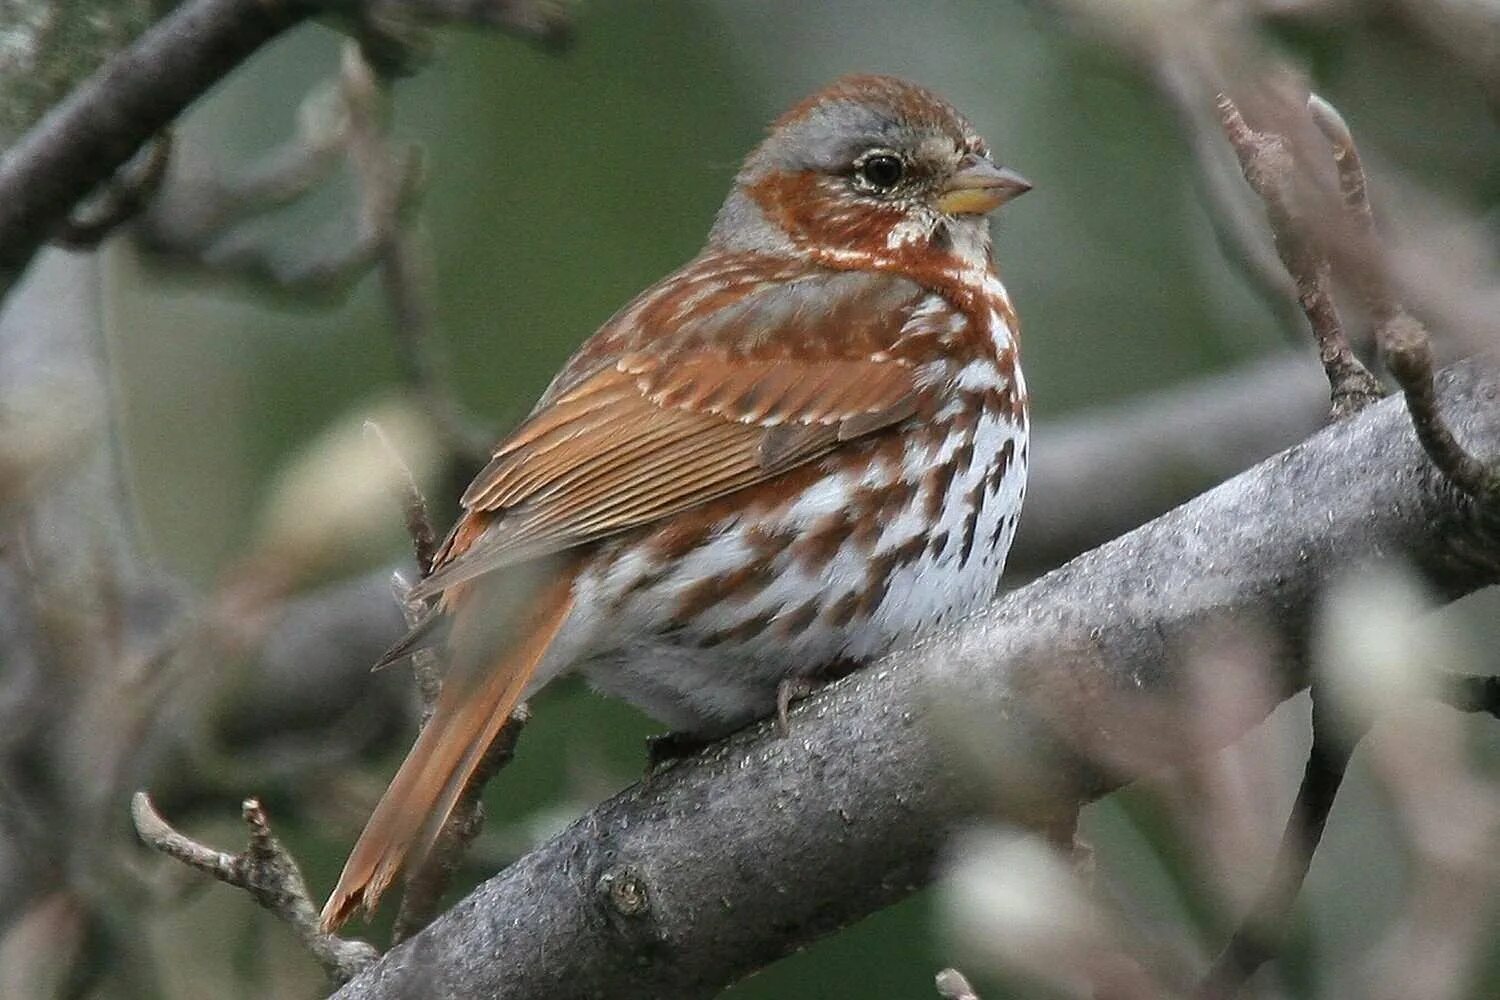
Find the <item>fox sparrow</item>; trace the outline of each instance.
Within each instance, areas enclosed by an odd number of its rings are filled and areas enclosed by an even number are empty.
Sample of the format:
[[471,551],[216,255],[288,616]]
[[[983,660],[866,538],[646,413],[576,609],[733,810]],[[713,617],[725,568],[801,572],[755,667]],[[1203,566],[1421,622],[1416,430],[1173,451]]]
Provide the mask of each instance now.
[[[1015,313],[993,266],[986,213],[1030,188],[1018,175],[995,165],[985,142],[949,104],[926,89],[886,76],[851,76],[837,81],[784,114],[745,162],[700,254],[614,315],[565,365],[528,419],[502,443],[463,497],[464,511],[413,596],[438,598],[433,612],[388,658],[441,642],[448,668],[435,711],[370,819],[322,915],[326,928],[372,906],[399,871],[420,866],[481,757],[519,701],[568,669],[685,733],[711,737],[771,712],[785,687],[835,663],[868,661],[906,635],[984,603],[996,589],[1026,487],[1027,399],[1018,362]],[[530,564],[537,582],[519,602],[510,598],[519,565]]]

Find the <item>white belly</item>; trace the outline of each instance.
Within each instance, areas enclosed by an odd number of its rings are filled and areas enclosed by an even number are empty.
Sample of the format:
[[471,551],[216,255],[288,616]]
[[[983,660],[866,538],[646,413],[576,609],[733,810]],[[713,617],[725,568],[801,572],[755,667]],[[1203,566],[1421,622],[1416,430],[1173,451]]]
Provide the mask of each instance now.
[[[770,516],[728,516],[696,547],[665,567],[637,547],[579,583],[579,608],[612,609],[589,629],[595,633],[594,652],[577,665],[597,687],[634,703],[675,729],[709,733],[725,731],[771,711],[778,683],[792,675],[811,674],[838,661],[865,662],[926,627],[973,610],[994,596],[1025,492],[1027,427],[1007,412],[983,411],[938,440],[911,434],[898,462],[870,461],[857,447],[826,460],[827,474]],[[709,604],[693,599],[691,613],[683,615],[683,603],[704,580],[726,581]],[[752,579],[740,582],[748,565],[760,565]]]

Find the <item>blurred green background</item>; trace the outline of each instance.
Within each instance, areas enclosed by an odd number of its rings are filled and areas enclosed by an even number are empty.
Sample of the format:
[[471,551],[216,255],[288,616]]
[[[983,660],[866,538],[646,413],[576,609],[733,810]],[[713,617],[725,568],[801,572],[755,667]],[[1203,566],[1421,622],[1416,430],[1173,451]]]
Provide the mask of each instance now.
[[[1035,192],[1005,209],[996,223],[998,264],[1022,316],[1025,366],[1039,422],[1233,366],[1293,341],[1290,332],[1218,251],[1177,121],[1136,67],[1069,33],[1048,7],[1017,2],[714,2],[594,0],[581,11],[577,45],[558,57],[488,33],[445,33],[431,66],[398,86],[394,136],[427,146],[430,186],[423,213],[435,257],[440,334],[462,402],[497,433],[518,419],[572,349],[630,296],[695,253],[739,160],[782,108],[844,71],[896,72],[935,88],[968,114],[1005,162],[1035,182]],[[204,585],[245,546],[275,468],[325,425],[399,383],[388,313],[373,279],[337,309],[291,306],[160,270],[122,244],[108,255],[108,315],[136,492],[153,552]],[[1308,66],[1375,156],[1480,213],[1497,195],[1496,131],[1481,89],[1447,73],[1417,37],[1390,19],[1346,19],[1285,29],[1276,39]],[[539,699],[517,763],[490,787],[493,843],[525,843],[639,775],[649,720],[567,683]],[[952,961],[933,931],[931,894],[922,894],[731,989],[734,998],[929,998],[934,971]],[[287,137],[304,93],[337,71],[339,36],[311,26],[272,46],[195,108],[182,136],[188,150],[233,170]],[[1325,946],[1347,950],[1372,941],[1399,882],[1400,862],[1373,791],[1357,782],[1340,806],[1311,885]],[[279,929],[238,894],[217,887],[157,928],[189,996],[194,975],[233,964],[250,983],[274,954],[293,969],[244,995],[306,995],[318,976]],[[1088,823],[1105,869],[1122,881],[1141,922],[1175,922],[1199,905],[1146,797],[1138,793],[1091,808]],[[275,219],[266,234],[305,249],[338,241],[349,190],[333,190]],[[280,823],[319,888],[329,886],[354,830],[331,830],[296,808]],[[1260,739],[1292,789],[1305,706],[1285,707]],[[369,766],[372,783],[393,770],[403,745]]]

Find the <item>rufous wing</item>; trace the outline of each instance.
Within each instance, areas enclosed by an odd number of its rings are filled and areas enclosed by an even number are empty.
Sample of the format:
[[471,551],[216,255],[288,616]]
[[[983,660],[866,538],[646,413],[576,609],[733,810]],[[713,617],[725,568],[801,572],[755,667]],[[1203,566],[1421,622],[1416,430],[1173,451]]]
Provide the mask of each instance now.
[[597,373],[543,407],[502,444],[462,498],[468,512],[445,545],[435,572],[413,589],[414,596],[428,596],[505,565],[529,560],[656,521],[778,474],[832,450],[841,443],[897,422],[913,414],[918,396],[912,368],[898,361],[878,358],[740,359],[703,355],[660,360],[634,354]]

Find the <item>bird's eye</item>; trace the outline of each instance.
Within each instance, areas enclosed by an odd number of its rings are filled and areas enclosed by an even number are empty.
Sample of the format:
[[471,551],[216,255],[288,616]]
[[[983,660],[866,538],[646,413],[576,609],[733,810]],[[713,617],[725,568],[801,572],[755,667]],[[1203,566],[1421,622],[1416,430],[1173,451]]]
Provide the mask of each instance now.
[[891,153],[882,152],[869,155],[858,164],[856,169],[857,177],[866,187],[879,191],[889,190],[902,180],[905,173],[905,165],[899,157]]

